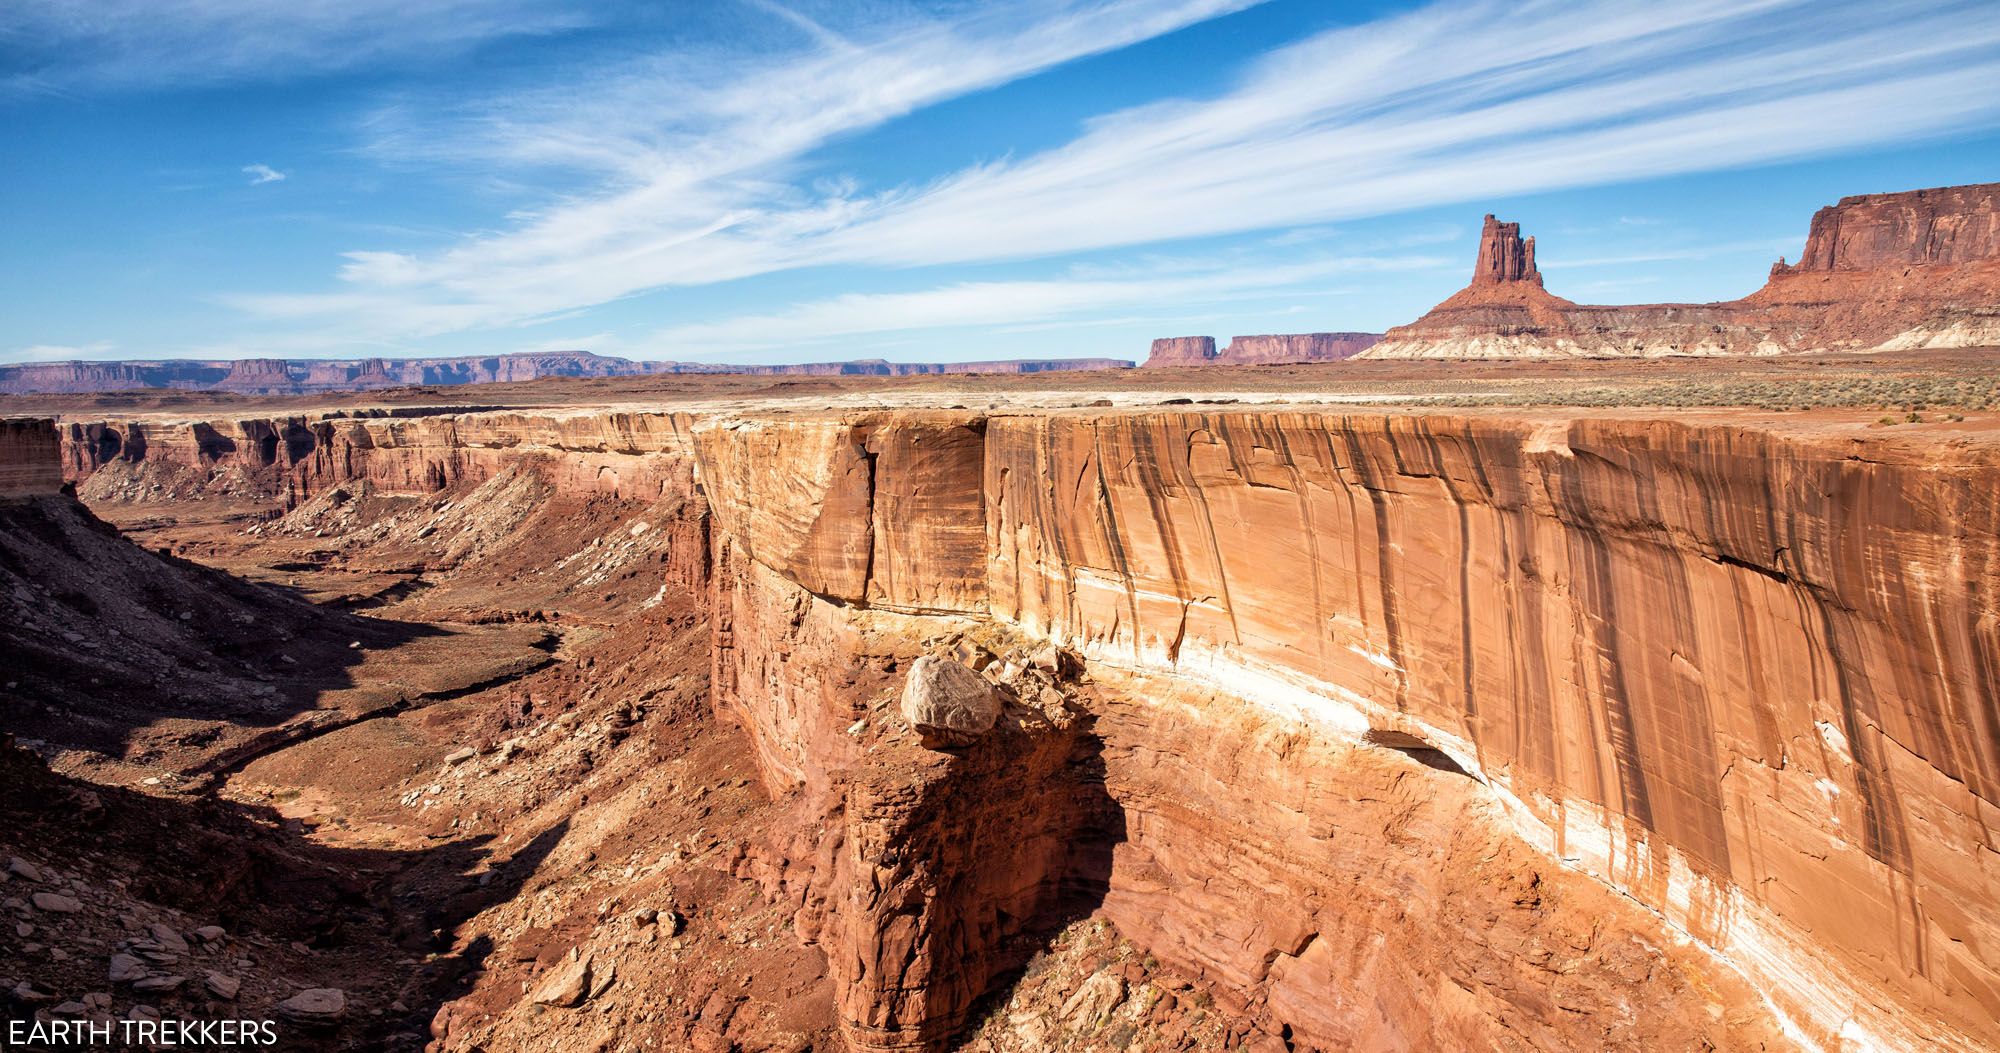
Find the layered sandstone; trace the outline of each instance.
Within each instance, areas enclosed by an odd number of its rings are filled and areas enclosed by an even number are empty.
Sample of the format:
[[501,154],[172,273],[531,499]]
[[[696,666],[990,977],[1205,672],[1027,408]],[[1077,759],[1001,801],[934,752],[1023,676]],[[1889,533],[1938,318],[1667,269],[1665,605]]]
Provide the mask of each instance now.
[[1151,367],[1186,365],[1267,365],[1340,361],[1365,351],[1380,339],[1379,333],[1322,333],[1235,336],[1219,353],[1212,337],[1183,337],[1155,340],[1144,365]]
[[63,484],[59,435],[53,421],[46,419],[0,418],[0,499],[14,499],[49,495],[58,492]]
[[[933,609],[1073,644],[1111,666],[1215,685],[1226,694],[1161,712],[1093,701],[1108,786],[1126,825],[1101,908],[1155,952],[1221,976],[1316,1047],[1400,1037],[1485,1042],[1475,1023],[1422,1031],[1444,964],[1415,953],[1392,972],[1422,996],[1408,1004],[1350,1003],[1326,995],[1388,976],[1356,957],[1339,907],[1312,907],[1312,889],[1362,887],[1390,902],[1341,842],[1272,834],[1290,821],[1260,810],[1295,780],[1249,790],[1254,772],[1294,763],[1325,787],[1361,777],[1341,753],[1374,743],[1435,745],[1487,786],[1508,827],[1533,846],[1644,904],[1742,970],[1797,1038],[1832,1046],[1836,1035],[1895,1048],[1975,1048],[1995,1041],[1999,877],[1983,845],[2000,758],[1991,673],[2000,657],[1991,599],[2000,586],[2000,521],[1986,496],[2000,480],[2000,450],[1976,443],[1948,456],[1862,432],[1834,436],[1611,419],[1235,413],[995,417],[976,423],[984,441],[920,463],[923,483],[875,463],[866,478],[887,490],[977,490],[980,534],[963,503],[897,529],[959,546],[937,586],[895,585]],[[847,624],[865,641],[873,564],[843,546],[883,519],[857,468],[730,502],[735,478],[797,478],[838,448],[860,463],[881,431],[965,433],[975,421],[910,416],[701,425],[695,431],[720,530],[745,553],[780,610]],[[802,786],[864,761],[831,746],[868,704],[844,687],[867,679],[840,669],[869,651],[851,640],[820,645],[840,658],[817,674],[763,656],[748,677],[718,675],[718,699],[751,726],[775,783]],[[1466,1019],[1553,1020],[1527,982]],[[1233,882],[1303,906],[1265,918],[1217,891]],[[1272,736],[1270,760],[1231,761],[1262,734]],[[1201,747],[1245,719],[1234,745],[1214,756]],[[1170,745],[1168,713],[1185,714],[1191,739]],[[1328,823],[1367,823],[1329,799]],[[1207,786],[1192,813],[1178,787]],[[839,590],[815,595],[804,567]]]
[[673,490],[691,461],[687,456],[690,419],[685,414],[608,412],[543,414],[508,412],[445,414],[415,412],[409,415],[257,417],[207,421],[72,422],[63,424],[61,469],[65,477],[78,481],[112,463],[161,465],[201,471],[236,470],[270,495],[294,504],[337,484],[364,481],[393,493],[427,493],[459,482],[489,479],[526,454],[551,454],[550,470],[564,489],[652,499]]
[[1580,305],[1547,292],[1534,262],[1534,238],[1521,239],[1518,226],[1486,217],[1472,283],[1413,323],[1393,329],[1365,354],[1372,358],[1480,358],[1764,354],[1972,346],[2000,343],[2000,207],[2000,183],[1845,198],[1815,214],[1804,253],[1796,266],[1779,259],[1763,289],[1739,300],[1709,304]]

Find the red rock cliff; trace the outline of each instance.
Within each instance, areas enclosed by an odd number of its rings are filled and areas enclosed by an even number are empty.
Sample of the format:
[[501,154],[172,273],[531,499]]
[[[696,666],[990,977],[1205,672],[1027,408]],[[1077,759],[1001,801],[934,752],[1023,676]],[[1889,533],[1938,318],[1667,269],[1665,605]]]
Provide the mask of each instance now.
[[1973,263],[2000,257],[2000,183],[1848,197],[1815,213],[1800,262],[1787,267],[1781,259],[1773,271],[1774,276],[1813,272],[1864,271],[1891,267]]
[[229,469],[267,495],[295,503],[335,485],[365,480],[391,493],[431,492],[462,480],[484,481],[523,455],[549,454],[556,484],[565,489],[653,499],[681,485],[680,476],[691,469],[687,433],[691,421],[685,414],[594,412],[548,414],[501,412],[463,414],[397,411],[413,415],[293,417],[202,421],[149,420],[64,423],[60,464],[65,477],[79,482],[107,465],[148,463],[193,470],[201,475]]
[[0,418],[0,500],[50,495],[58,492],[63,484],[58,433],[53,421],[45,419]]
[[[895,417],[699,425],[695,433],[721,532],[761,569],[747,577],[785,616],[760,646],[737,634],[717,702],[752,728],[774,786],[833,786],[873,762],[835,747],[847,722],[868,717],[887,677],[860,673],[894,628],[865,598],[883,590],[851,539],[883,521],[871,489],[967,492],[979,462],[983,545],[959,502],[897,527],[952,551],[942,583],[897,582],[933,610],[1065,642],[1092,654],[1102,694],[1086,703],[1124,833],[1102,887],[1101,910],[1155,953],[1231,981],[1248,1011],[1310,1046],[1494,1043],[1493,1020],[1532,1021],[1554,1045],[1577,1044],[1532,977],[1478,984],[1464,1016],[1438,1001],[1454,969],[1431,943],[1475,940],[1499,963],[1529,956],[1540,914],[1489,913],[1469,930],[1449,910],[1487,893],[1437,883],[1452,854],[1405,856],[1360,798],[1374,741],[1439,746],[1492,792],[1496,831],[1643,903],[1739,969],[1796,1033],[1823,1044],[1866,1039],[1891,1048],[1973,1048],[1996,1041],[2000,873],[1986,863],[1983,830],[2000,764],[1993,669],[1999,667],[2000,519],[1987,495],[2000,483],[2000,451],[1982,442],[1950,453],[1869,432],[1807,433],[1558,415],[1536,418],[1247,413],[925,419]],[[914,448],[973,429],[984,436],[898,472],[875,460],[870,476],[812,468],[833,447],[864,461],[888,428]],[[813,917],[870,909],[825,868],[787,854],[771,864]],[[895,982],[856,968],[847,1004],[869,1048],[902,1048],[923,1038],[878,1013]],[[776,662],[800,616],[849,626],[824,663]],[[1113,686],[1158,671],[1220,691],[1197,698]],[[1489,830],[1412,786],[1441,831]],[[1586,898],[1528,854],[1515,862],[1567,904]],[[1310,832],[1314,815],[1372,846],[1355,857]],[[812,477],[732,501],[733,479]],[[799,568],[838,568],[836,593],[801,589]],[[1373,926],[1397,948],[1392,959],[1354,957]],[[1606,931],[1641,932],[1647,923],[1605,903]],[[1387,985],[1414,993],[1409,1000],[1329,996]],[[1069,871],[1050,863],[1022,879],[1061,882]]]

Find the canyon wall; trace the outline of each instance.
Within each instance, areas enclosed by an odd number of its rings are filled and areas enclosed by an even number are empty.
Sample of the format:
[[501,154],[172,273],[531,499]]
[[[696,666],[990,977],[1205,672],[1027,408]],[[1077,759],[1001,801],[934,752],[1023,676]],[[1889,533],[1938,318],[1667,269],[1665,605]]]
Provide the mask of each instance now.
[[337,484],[365,481],[388,492],[427,493],[463,480],[484,481],[526,454],[549,454],[557,484],[566,489],[651,499],[681,487],[692,464],[688,446],[690,419],[685,414],[592,411],[563,413],[486,412],[466,414],[266,417],[205,421],[68,422],[62,425],[61,474],[79,481],[108,465],[167,467],[199,473],[234,471],[252,488],[292,505]]
[[[257,467],[296,495],[359,479],[414,492],[490,475],[523,455],[551,458],[562,486],[644,496],[697,475],[714,512],[715,705],[747,729],[767,787],[790,800],[794,818],[738,862],[790,906],[800,935],[826,949],[850,1043],[861,1049],[938,1048],[1055,920],[1096,909],[1155,955],[1217,982],[1225,1008],[1295,1046],[1753,1048],[1770,1033],[1811,1048],[1986,1049],[2000,1043],[2000,871],[1989,835],[2000,768],[2000,446],[1984,436],[1797,422],[1761,427],[1555,412],[1465,415],[1244,411],[1191,413],[906,412],[734,419],[595,412],[65,426],[63,458],[73,475],[116,461]],[[1007,708],[995,735],[962,752],[925,750],[892,710],[910,660],[969,639],[992,650]],[[1030,656],[1049,639],[1092,659],[1082,679],[1035,673]],[[1433,747],[1450,761],[1407,763]]]
[[[1512,829],[1554,858],[1632,897],[1743,970],[1798,1040],[1828,1048],[1859,1038],[1894,1048],[1973,1048],[1999,1041],[1992,785],[2000,770],[2000,717],[1995,716],[2000,454],[1984,443],[1940,451],[1862,431],[1823,436],[1645,420],[1251,413],[882,418],[699,424],[694,434],[722,533],[797,590],[788,611],[829,604],[860,619],[876,594],[873,532],[883,524],[958,552],[929,588],[900,575],[893,590],[919,607],[1064,642],[1113,667],[1211,685],[1320,742],[1435,745],[1488,786]],[[1132,767],[1173,758],[1139,716],[1121,725],[1105,703],[1095,711],[1109,786],[1125,812],[1134,869],[1113,869],[1103,903],[1120,925],[1163,936],[1155,952],[1216,957],[1213,946],[1252,946],[1266,966],[1309,948],[1268,919],[1231,938],[1169,938],[1176,917],[1209,917],[1193,854],[1149,845]],[[753,690],[722,695],[753,727],[778,785],[802,779],[825,732],[862,709],[810,718],[823,678],[774,722]],[[1266,1007],[1293,998],[1286,1024],[1332,1046],[1357,1034],[1356,1006],[1313,1021],[1307,997],[1277,995],[1268,969],[1241,972]],[[872,493],[982,493],[983,541],[975,540],[966,501],[887,515]],[[950,449],[903,478],[880,458],[886,429],[911,448]],[[1192,782],[1155,772],[1152,793],[1173,801],[1177,785],[1235,784],[1250,774],[1235,762]],[[1209,828],[1272,844],[1247,818],[1209,815]],[[1213,701],[1215,724],[1183,709],[1195,737],[1228,725],[1229,701]],[[748,476],[766,480],[744,501],[726,495]],[[845,449],[843,471],[812,468]],[[1356,978],[1352,964],[1315,975]]]
[[1535,262],[1534,238],[1521,239],[1518,225],[1486,216],[1472,282],[1416,321],[1393,329],[1364,355],[1373,358],[1513,358],[1747,354],[1884,350],[2000,344],[2000,183],[1844,198],[1814,215],[1804,254],[1795,266],[1778,260],[1765,287],[1739,300],[1714,304],[1580,305],[1547,292]]
[[20,418],[0,418],[0,499],[13,499],[48,495],[58,492],[63,484],[59,435],[53,421],[46,419]]
[[1357,355],[1381,339],[1378,333],[1322,333],[1236,336],[1218,353],[1213,337],[1180,337],[1155,340],[1144,365],[1151,367],[1186,365],[1266,365],[1340,361]]

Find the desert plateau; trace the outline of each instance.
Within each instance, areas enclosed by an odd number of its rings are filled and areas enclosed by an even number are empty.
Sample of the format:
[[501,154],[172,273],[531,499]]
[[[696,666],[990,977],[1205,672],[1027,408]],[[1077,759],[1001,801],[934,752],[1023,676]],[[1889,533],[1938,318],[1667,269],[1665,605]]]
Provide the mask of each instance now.
[[1992,1053],[2000,1050],[2000,100],[2000,19],[1983,3],[1474,4],[1179,0],[643,5],[470,0],[434,5],[30,0],[0,15],[0,108],[20,134],[0,187],[0,663],[0,1049],[442,1053]]

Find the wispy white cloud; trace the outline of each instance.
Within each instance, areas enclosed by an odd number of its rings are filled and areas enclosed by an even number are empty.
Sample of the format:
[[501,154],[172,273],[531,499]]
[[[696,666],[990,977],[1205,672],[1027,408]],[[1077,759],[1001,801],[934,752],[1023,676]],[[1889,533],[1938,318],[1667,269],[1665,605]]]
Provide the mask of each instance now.
[[263,163],[253,163],[242,168],[243,173],[250,176],[251,185],[259,185],[272,182],[282,181],[287,178],[287,173],[275,169]]
[[[1164,101],[1102,116],[1057,149],[965,167],[928,182],[867,190],[809,167],[818,146],[941,100],[1143,38],[1238,5],[1218,0],[1125,0],[1096,4],[1046,2],[1028,7],[994,5],[963,21],[902,22],[809,34],[809,50],[743,70],[666,55],[596,80],[502,100],[437,128],[404,111],[380,117],[378,148],[416,160],[551,165],[593,174],[595,185],[437,253],[354,251],[341,271],[342,292],[240,299],[251,311],[292,324],[364,324],[400,337],[509,325],[666,286],[698,285],[806,265],[924,266],[1036,257],[1349,219],[1433,205],[1676,173],[1763,164],[2000,124],[2000,19],[1985,0],[1698,0],[1672,5],[1616,0],[1439,3],[1402,16],[1316,35],[1256,60],[1231,89],[1213,98]],[[867,301],[872,309],[918,311],[952,300]]]
[[574,4],[555,5],[528,0],[202,0],[11,0],[0,7],[0,37],[11,68],[0,74],[0,93],[93,91],[289,78],[407,58],[435,59],[500,37],[545,34],[586,26],[591,20]]
[[690,357],[774,350],[894,332],[996,327],[1028,332],[1040,323],[1115,324],[1120,320],[1086,317],[1103,312],[1172,304],[1175,309],[1296,293],[1302,287],[1321,285],[1336,276],[1361,272],[1402,271],[1444,266],[1448,262],[1434,256],[1320,258],[1289,263],[1197,269],[1166,266],[1117,278],[1102,270],[1049,280],[962,282],[909,292],[848,294],[792,306],[777,312],[751,313],[716,321],[667,327],[653,335],[648,353],[661,357]]
[[109,357],[119,346],[112,341],[98,341],[81,345],[37,344],[18,348],[5,356],[5,361],[22,362],[37,362],[79,360]]

